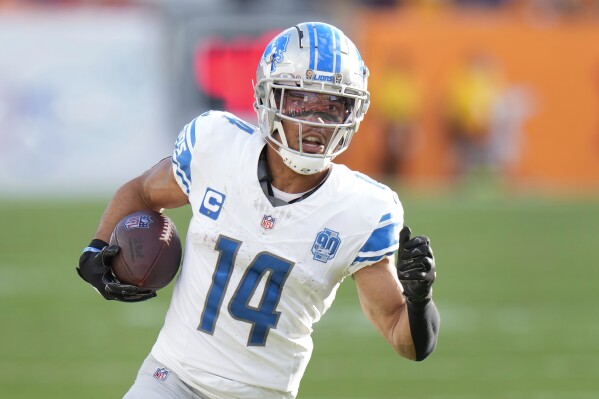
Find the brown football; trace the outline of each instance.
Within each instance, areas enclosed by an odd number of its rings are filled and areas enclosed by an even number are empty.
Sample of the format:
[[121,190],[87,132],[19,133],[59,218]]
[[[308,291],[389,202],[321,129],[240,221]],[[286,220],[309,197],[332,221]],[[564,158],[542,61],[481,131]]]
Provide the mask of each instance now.
[[134,285],[138,287],[158,290],[169,284],[175,276],[181,263],[182,251],[180,239],[175,225],[168,216],[152,210],[143,210],[131,214],[123,218],[116,226],[110,238],[110,245],[119,245],[120,251],[113,259],[111,266],[114,275],[121,283]]

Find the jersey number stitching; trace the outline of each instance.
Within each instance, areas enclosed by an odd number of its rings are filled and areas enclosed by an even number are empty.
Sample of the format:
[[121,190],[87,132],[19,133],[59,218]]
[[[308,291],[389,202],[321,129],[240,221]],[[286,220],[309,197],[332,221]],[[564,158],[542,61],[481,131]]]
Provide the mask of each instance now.
[[[270,328],[276,328],[281,313],[276,311],[285,282],[295,264],[268,252],[262,252],[257,255],[249,266],[241,280],[228,306],[228,311],[233,318],[250,323],[252,326],[247,344],[249,346],[265,346]],[[198,330],[213,335],[224,296],[231,276],[237,254],[242,242],[222,235],[218,238],[215,249],[220,253],[202,314]],[[249,304],[265,274],[267,275],[264,289],[259,304],[255,307]]]

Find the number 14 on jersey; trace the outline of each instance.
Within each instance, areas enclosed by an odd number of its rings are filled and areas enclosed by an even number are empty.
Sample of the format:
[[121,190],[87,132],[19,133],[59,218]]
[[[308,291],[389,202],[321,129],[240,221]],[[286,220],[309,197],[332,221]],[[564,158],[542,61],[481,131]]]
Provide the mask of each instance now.
[[[228,311],[233,318],[252,324],[247,346],[265,346],[270,328],[276,328],[281,313],[275,310],[279,302],[284,284],[293,267],[294,263],[267,252],[261,252],[253,260],[246,271],[228,305]],[[215,330],[222,304],[234,266],[237,253],[243,242],[221,235],[218,239],[215,249],[219,252],[219,255],[212,281],[201,317],[198,330],[213,335]],[[250,305],[251,299],[259,293],[255,292],[263,278],[268,274],[259,304],[255,307]]]

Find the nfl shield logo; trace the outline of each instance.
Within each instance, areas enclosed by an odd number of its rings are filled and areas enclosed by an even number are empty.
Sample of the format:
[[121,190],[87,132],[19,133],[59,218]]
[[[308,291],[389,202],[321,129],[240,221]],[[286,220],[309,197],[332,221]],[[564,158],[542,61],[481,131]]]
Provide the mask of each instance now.
[[265,229],[265,230],[269,230],[273,229],[274,225],[276,219],[274,218],[270,215],[264,215],[264,216],[261,222],[261,227]]
[[154,222],[153,221],[149,215],[138,215],[140,216],[135,216],[127,219],[125,223],[125,229],[128,230],[138,228],[149,228],[150,223]]
[[157,368],[153,375],[154,378],[160,381],[165,381],[170,373],[170,370],[169,370],[165,368]]

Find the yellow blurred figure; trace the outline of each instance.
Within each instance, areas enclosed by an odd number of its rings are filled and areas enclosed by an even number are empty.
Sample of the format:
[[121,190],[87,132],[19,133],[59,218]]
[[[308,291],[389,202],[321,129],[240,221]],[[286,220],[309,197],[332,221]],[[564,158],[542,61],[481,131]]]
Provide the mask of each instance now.
[[448,111],[449,116],[455,127],[459,130],[458,134],[473,137],[485,136],[488,131],[494,105],[501,93],[502,87],[501,78],[493,61],[483,55],[476,55],[450,82],[449,88]]
[[386,178],[392,179],[405,172],[406,160],[413,149],[414,139],[414,131],[422,100],[421,89],[413,73],[411,62],[408,56],[398,51],[386,62],[380,73],[380,78],[375,82],[379,83],[373,88],[373,102],[377,106],[382,120],[385,139],[385,145],[383,163],[383,173]]
[[477,52],[468,57],[464,66],[449,80],[446,107],[447,128],[459,161],[458,173],[463,173],[480,166],[485,166],[488,162],[488,141],[492,122],[497,103],[501,96],[504,85],[500,69],[495,60],[485,53]]
[[404,70],[396,69],[385,74],[385,79],[382,86],[377,92],[379,111],[388,121],[395,121],[399,123],[410,123],[415,117],[420,104],[421,98],[418,86],[411,75]]

